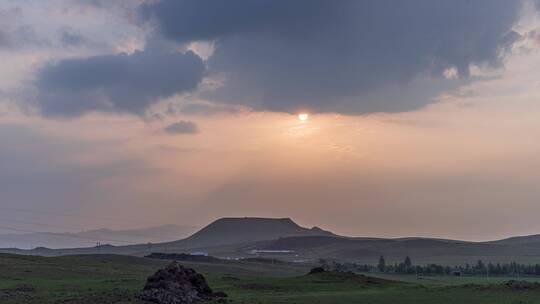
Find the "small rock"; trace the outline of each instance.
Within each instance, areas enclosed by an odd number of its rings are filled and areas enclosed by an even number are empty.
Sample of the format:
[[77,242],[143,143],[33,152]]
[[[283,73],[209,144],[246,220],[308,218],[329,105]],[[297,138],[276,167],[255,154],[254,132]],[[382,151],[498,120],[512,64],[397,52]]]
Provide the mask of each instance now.
[[326,271],[323,267],[314,267],[316,268],[312,268],[308,274],[315,274],[327,272]]

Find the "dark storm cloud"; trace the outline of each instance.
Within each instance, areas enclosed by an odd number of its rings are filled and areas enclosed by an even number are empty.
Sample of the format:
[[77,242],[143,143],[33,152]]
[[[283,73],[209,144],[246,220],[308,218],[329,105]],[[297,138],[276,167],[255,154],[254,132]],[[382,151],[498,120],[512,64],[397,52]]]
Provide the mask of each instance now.
[[205,68],[201,58],[191,52],[183,53],[168,53],[151,48],[142,52],[138,51],[130,55],[125,54],[97,56],[83,59],[70,59],[46,66],[37,75],[38,100],[43,114],[51,116],[76,116],[88,111],[126,112],[138,114],[142,114],[149,105],[161,98],[169,97],[179,93],[191,91],[196,89],[204,74]]
[[198,133],[198,129],[197,125],[193,122],[187,121],[180,121],[172,124],[164,128],[164,129],[167,133],[175,135],[180,134],[194,134]]
[[[215,53],[208,59],[211,72],[220,72],[226,75],[226,85],[209,96],[216,100],[243,103],[263,109],[282,111],[294,111],[300,108],[351,113],[411,110],[426,104],[443,91],[451,89],[470,81],[470,64],[500,66],[501,52],[516,38],[511,29],[517,18],[522,2],[501,0],[485,1],[455,0],[434,1],[430,0],[401,1],[397,0],[370,0],[366,1],[346,0],[247,0],[225,1],[203,0],[162,0],[141,6],[141,15],[155,21],[165,37],[180,42],[207,40],[215,41]],[[456,69],[459,80],[446,80],[442,72],[450,68]]]

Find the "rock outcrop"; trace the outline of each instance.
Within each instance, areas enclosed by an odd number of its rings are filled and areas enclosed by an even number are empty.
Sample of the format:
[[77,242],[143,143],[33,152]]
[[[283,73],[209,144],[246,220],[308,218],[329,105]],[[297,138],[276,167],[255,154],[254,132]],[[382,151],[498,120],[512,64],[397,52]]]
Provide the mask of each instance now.
[[322,273],[326,272],[326,270],[322,267],[316,267],[312,268],[309,272],[308,275]]
[[196,255],[195,255],[183,253],[152,253],[150,254],[145,256],[146,258],[159,259],[167,260],[184,261],[209,262],[218,262],[221,260],[218,258],[210,256]]
[[216,300],[221,302],[225,302],[226,293],[220,292],[214,293],[209,286],[203,275],[190,268],[186,268],[177,262],[173,262],[165,268],[157,271],[155,274],[149,277],[143,291],[139,296],[141,300],[162,304],[191,304],[203,300]]

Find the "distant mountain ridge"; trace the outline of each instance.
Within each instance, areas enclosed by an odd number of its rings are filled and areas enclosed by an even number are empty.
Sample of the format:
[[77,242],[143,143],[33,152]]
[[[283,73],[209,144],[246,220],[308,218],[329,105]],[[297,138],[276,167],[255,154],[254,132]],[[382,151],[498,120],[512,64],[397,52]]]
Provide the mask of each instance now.
[[55,233],[48,232],[17,234],[0,234],[0,248],[16,248],[29,249],[37,247],[58,248],[68,248],[87,247],[94,246],[98,243],[116,245],[116,246],[133,244],[148,243],[148,242],[157,243],[170,241],[189,236],[198,229],[197,227],[182,225],[162,225],[162,226],[134,229],[121,230],[105,229],[107,228],[77,232]]
[[[184,235],[178,235],[175,241],[163,242],[142,242],[132,245],[115,244],[114,242],[108,242],[106,238],[101,238],[101,246],[97,249],[95,240],[100,238],[91,238],[87,246],[66,246],[50,250],[51,247],[37,244],[33,247],[41,247],[34,250],[35,254],[53,255],[60,254],[111,253],[116,253],[140,255],[147,254],[149,250],[176,251],[184,251],[195,248],[227,246],[234,246],[253,242],[275,240],[283,237],[308,236],[336,236],[335,234],[317,227],[309,228],[301,227],[289,218],[270,218],[245,217],[241,218],[221,218],[211,223],[190,236]],[[18,250],[15,246],[3,246],[3,252],[29,253],[33,251]],[[92,233],[104,230],[96,230]]]
[[0,249],[0,252],[49,256],[81,254],[115,254],[143,256],[153,253],[190,253],[196,251],[204,252],[210,255],[223,258],[243,258],[264,257],[265,252],[288,251],[288,256],[280,255],[280,259],[291,261],[317,261],[322,258],[363,263],[377,263],[379,256],[383,254],[389,263],[400,262],[408,255],[417,263],[434,263],[450,265],[460,265],[475,263],[480,259],[490,263],[507,262],[538,263],[540,259],[540,236],[536,235],[511,238],[497,241],[483,242],[464,241],[433,238],[409,237],[392,239],[386,238],[347,237],[334,234],[316,227],[306,228],[297,224],[289,218],[250,218],[223,218],[215,221],[188,237],[174,241],[159,243],[140,243],[135,245],[119,246],[106,245],[83,248],[61,249],[38,248],[34,250]]

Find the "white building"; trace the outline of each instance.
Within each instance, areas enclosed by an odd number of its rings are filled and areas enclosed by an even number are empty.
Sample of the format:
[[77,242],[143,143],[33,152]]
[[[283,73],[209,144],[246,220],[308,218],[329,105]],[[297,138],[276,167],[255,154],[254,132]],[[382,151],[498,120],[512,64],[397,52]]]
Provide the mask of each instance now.
[[250,254],[289,254],[294,253],[294,250],[262,250],[254,249],[249,251]]

